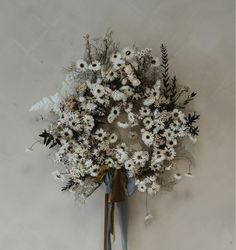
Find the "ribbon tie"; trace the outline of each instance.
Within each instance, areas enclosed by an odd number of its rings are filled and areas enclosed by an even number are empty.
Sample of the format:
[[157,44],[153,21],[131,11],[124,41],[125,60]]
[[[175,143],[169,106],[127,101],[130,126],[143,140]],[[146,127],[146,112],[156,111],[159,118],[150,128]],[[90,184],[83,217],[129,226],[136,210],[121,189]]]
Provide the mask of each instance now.
[[102,184],[105,192],[105,201],[104,234],[104,250],[111,250],[111,234],[115,239],[114,226],[114,213],[115,205],[117,206],[118,214],[118,218],[120,226],[121,233],[122,245],[123,250],[128,250],[127,244],[128,224],[128,206],[127,197],[131,195],[135,190],[135,183],[134,178],[127,177],[125,173],[121,169],[117,169],[113,171],[108,171],[108,167],[104,166],[100,169],[100,173],[98,175],[98,180],[103,180]]

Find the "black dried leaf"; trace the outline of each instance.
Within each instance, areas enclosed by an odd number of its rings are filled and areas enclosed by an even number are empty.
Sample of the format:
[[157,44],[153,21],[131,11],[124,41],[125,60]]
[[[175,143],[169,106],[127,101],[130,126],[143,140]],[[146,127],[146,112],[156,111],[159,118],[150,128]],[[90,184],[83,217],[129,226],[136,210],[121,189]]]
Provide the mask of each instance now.
[[187,96],[186,100],[180,105],[179,106],[180,109],[184,109],[186,105],[190,103],[190,102],[194,100],[194,97],[198,94],[194,92],[191,93],[191,94]]
[[69,189],[74,185],[75,185],[75,184],[74,180],[70,178],[66,185],[60,189],[62,190],[60,191],[65,191]]
[[198,126],[196,127],[191,127],[189,130],[190,133],[194,136],[200,135],[199,134],[199,130]]
[[161,54],[162,52],[161,61],[161,65],[162,69],[161,71],[163,83],[163,93],[166,98],[170,97],[169,96],[170,89],[170,85],[169,80],[170,80],[169,73],[168,54],[167,49],[162,43],[161,45]]
[[200,117],[200,115],[195,113],[193,114],[188,114],[188,116],[186,118],[186,125],[188,126],[192,126],[192,124],[196,122]]
[[61,145],[60,140],[58,138],[54,138],[53,135],[52,136],[49,132],[48,133],[45,129],[39,136],[43,138],[43,143],[47,146],[49,146],[49,148],[52,148],[58,144]]
[[176,76],[174,76],[171,81],[170,94],[170,100],[173,101],[177,93],[177,87],[176,80],[177,82]]

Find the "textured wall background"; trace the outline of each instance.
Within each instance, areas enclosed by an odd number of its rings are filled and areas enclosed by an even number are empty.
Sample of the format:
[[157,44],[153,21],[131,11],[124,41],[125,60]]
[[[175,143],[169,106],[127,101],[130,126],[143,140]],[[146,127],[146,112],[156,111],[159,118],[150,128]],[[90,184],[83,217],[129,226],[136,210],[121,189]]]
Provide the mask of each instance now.
[[[160,0],[118,0],[92,0],[34,0],[0,0],[0,114],[1,120],[0,139],[0,249],[7,250],[98,250],[103,248],[103,193],[99,191],[89,199],[86,205],[82,207],[75,205],[70,194],[62,193],[50,174],[54,169],[47,157],[47,153],[38,147],[35,154],[24,154],[25,147],[29,146],[34,136],[45,126],[47,122],[36,122],[35,115],[28,113],[28,108],[43,96],[53,94],[59,88],[63,78],[61,68],[80,56],[83,51],[83,36],[87,32],[96,37],[104,34],[107,28],[111,27],[124,46],[137,42],[140,47],[152,47],[159,56],[159,45],[163,42],[168,44],[171,68],[181,82],[188,85],[199,94],[194,107],[203,115],[200,124],[201,135],[193,151],[196,161],[195,176],[193,180],[183,179],[173,193],[161,193],[157,198],[150,200],[150,207],[155,217],[151,226],[144,226],[144,196],[139,194],[132,197],[130,203],[129,240],[130,250],[154,249],[169,250],[234,250],[234,87],[234,0],[174,0],[170,1]],[[117,228],[117,239],[113,250],[120,250],[120,240]]]

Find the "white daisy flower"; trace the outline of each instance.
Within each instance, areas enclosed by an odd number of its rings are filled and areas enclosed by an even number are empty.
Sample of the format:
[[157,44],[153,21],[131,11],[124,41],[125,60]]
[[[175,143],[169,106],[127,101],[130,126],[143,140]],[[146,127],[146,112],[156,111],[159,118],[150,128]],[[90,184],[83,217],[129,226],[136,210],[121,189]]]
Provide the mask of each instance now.
[[123,58],[124,58],[129,61],[130,60],[133,58],[135,53],[133,49],[127,47],[123,49],[122,54]]
[[154,138],[153,134],[151,132],[147,131],[146,131],[142,133],[142,139],[144,143],[148,146],[151,146],[153,142]]
[[153,163],[150,165],[150,169],[154,171],[159,171],[161,169],[161,165],[157,163]]
[[82,121],[81,123],[80,119],[76,118],[74,119],[69,122],[69,126],[74,130],[80,130],[82,127]]
[[144,116],[148,116],[149,115],[151,111],[150,112],[150,108],[146,107],[142,107],[139,111],[141,116],[144,117]]
[[121,57],[121,54],[117,52],[118,53],[113,53],[111,56],[110,61],[113,63],[117,63],[115,62],[120,61]]
[[188,177],[193,178],[193,176],[191,172],[187,172],[189,173],[185,173],[185,176]]
[[93,86],[91,90],[92,94],[96,97],[98,97],[98,98],[103,96],[106,92],[104,87],[100,84],[96,84],[98,83],[94,84],[93,85]]
[[116,106],[112,108],[110,112],[110,115],[111,113],[114,117],[118,117],[120,114],[120,107],[118,106]]
[[99,170],[99,166],[97,165],[93,165],[89,170],[89,172],[92,177],[96,177],[98,174]]
[[154,120],[155,127],[153,131],[154,134],[158,133],[159,131],[164,129],[165,128],[165,124],[161,121],[157,119]]
[[88,67],[87,63],[83,60],[77,60],[76,65],[76,69],[80,71],[86,71]]
[[93,161],[90,159],[91,160],[87,160],[85,163],[85,167],[88,169],[93,165]]
[[174,109],[172,112],[172,116],[174,119],[178,119],[182,121],[185,121],[184,116],[185,118],[185,116],[183,112],[177,109]]
[[101,69],[101,65],[100,62],[96,61],[93,61],[92,64],[89,65],[89,69],[95,71],[97,71]]
[[143,123],[146,129],[151,129],[152,128],[154,124],[152,118],[150,117],[146,117],[143,119]]
[[125,165],[124,165],[126,170],[131,171],[134,169],[134,164],[133,160],[129,159],[131,160],[127,160],[125,163]]
[[155,149],[153,153],[152,160],[151,158],[151,163],[154,164],[159,163],[166,159],[165,152],[165,150],[159,149]]
[[119,70],[120,69],[124,66],[125,62],[124,61],[120,59],[121,60],[116,60],[118,61],[113,62],[113,65],[114,69]]
[[154,87],[151,91],[151,96],[156,100],[158,100],[160,95],[160,90],[155,88]]
[[99,129],[97,129],[94,136],[97,140],[102,141],[103,141],[104,137],[105,139],[106,133],[102,128]]
[[176,155],[176,150],[175,152],[174,148],[167,148],[165,151],[165,155],[167,160],[173,160]]
[[172,168],[173,170],[173,164],[172,162],[169,166],[165,167],[165,170],[170,171]]
[[95,123],[94,122],[94,118],[90,115],[85,115],[83,118],[84,121],[86,125],[86,127],[88,130],[92,130],[93,126],[94,128]]
[[172,130],[168,129],[166,129],[163,134],[163,138],[164,137],[168,140],[173,140],[175,136],[175,135]]
[[125,93],[125,95],[129,96],[133,95],[134,91],[133,93],[133,88],[129,86],[124,86],[119,89]]
[[182,177],[182,175],[180,173],[176,173],[175,175],[174,173],[174,177],[176,180],[180,180]]
[[55,180],[59,180],[63,182],[65,179],[65,177],[57,170],[51,173],[53,177]]
[[61,132],[61,136],[64,138],[68,139],[72,138],[73,134],[72,130],[68,129],[70,128],[66,128]]
[[178,131],[180,129],[180,125],[179,121],[175,120],[171,123],[170,128],[170,129],[174,131]]
[[166,145],[168,148],[175,147],[173,146],[177,145],[177,140],[175,139],[171,139],[173,140],[167,140]]
[[137,183],[137,188],[139,192],[146,192],[147,188],[145,183],[141,181]]
[[115,80],[117,77],[118,76],[116,72],[112,69],[106,74],[106,79],[111,82]]
[[174,131],[175,136],[182,137],[186,136],[186,132],[184,127],[180,127],[178,131]]
[[151,65],[154,67],[159,67],[160,65],[160,61],[158,57],[157,57],[153,59],[152,58]]
[[108,166],[109,168],[110,166],[110,168],[114,166],[114,162],[112,158],[110,158],[110,157],[106,159],[105,162]]
[[145,217],[145,219],[144,219],[146,223],[149,221],[151,221],[153,218],[152,214],[148,213]]
[[134,153],[132,158],[135,164],[136,164],[142,167],[143,166],[145,165],[146,161],[148,161],[149,157],[149,155],[147,151],[138,151]]
[[92,111],[96,109],[97,107],[97,105],[95,103],[91,102],[87,102],[86,104],[86,108],[88,111]]
[[128,155],[123,149],[119,148],[120,149],[116,149],[116,154],[115,156],[118,162],[118,163],[122,164],[128,159]]
[[116,143],[117,139],[118,141],[118,136],[114,133],[112,133],[109,137],[109,142],[112,143]]
[[150,195],[154,195],[158,192],[160,191],[160,185],[154,182],[153,182],[151,186],[151,187],[148,188],[148,194]]

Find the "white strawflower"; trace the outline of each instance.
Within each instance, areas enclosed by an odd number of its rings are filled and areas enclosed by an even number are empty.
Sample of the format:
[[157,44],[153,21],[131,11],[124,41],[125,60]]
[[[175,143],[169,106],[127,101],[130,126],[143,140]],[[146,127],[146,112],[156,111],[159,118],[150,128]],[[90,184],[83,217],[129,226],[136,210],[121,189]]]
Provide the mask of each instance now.
[[135,77],[131,80],[130,80],[133,86],[135,87],[140,85],[141,83],[139,79]]
[[143,103],[145,106],[149,106],[153,104],[155,101],[155,97],[153,96],[151,96],[147,98],[143,101]]
[[118,90],[116,90],[112,92],[112,97],[114,101],[126,100],[126,95],[120,91]]
[[131,65],[129,64],[125,66],[124,69],[125,73],[128,75],[129,75],[133,74],[133,70]]

